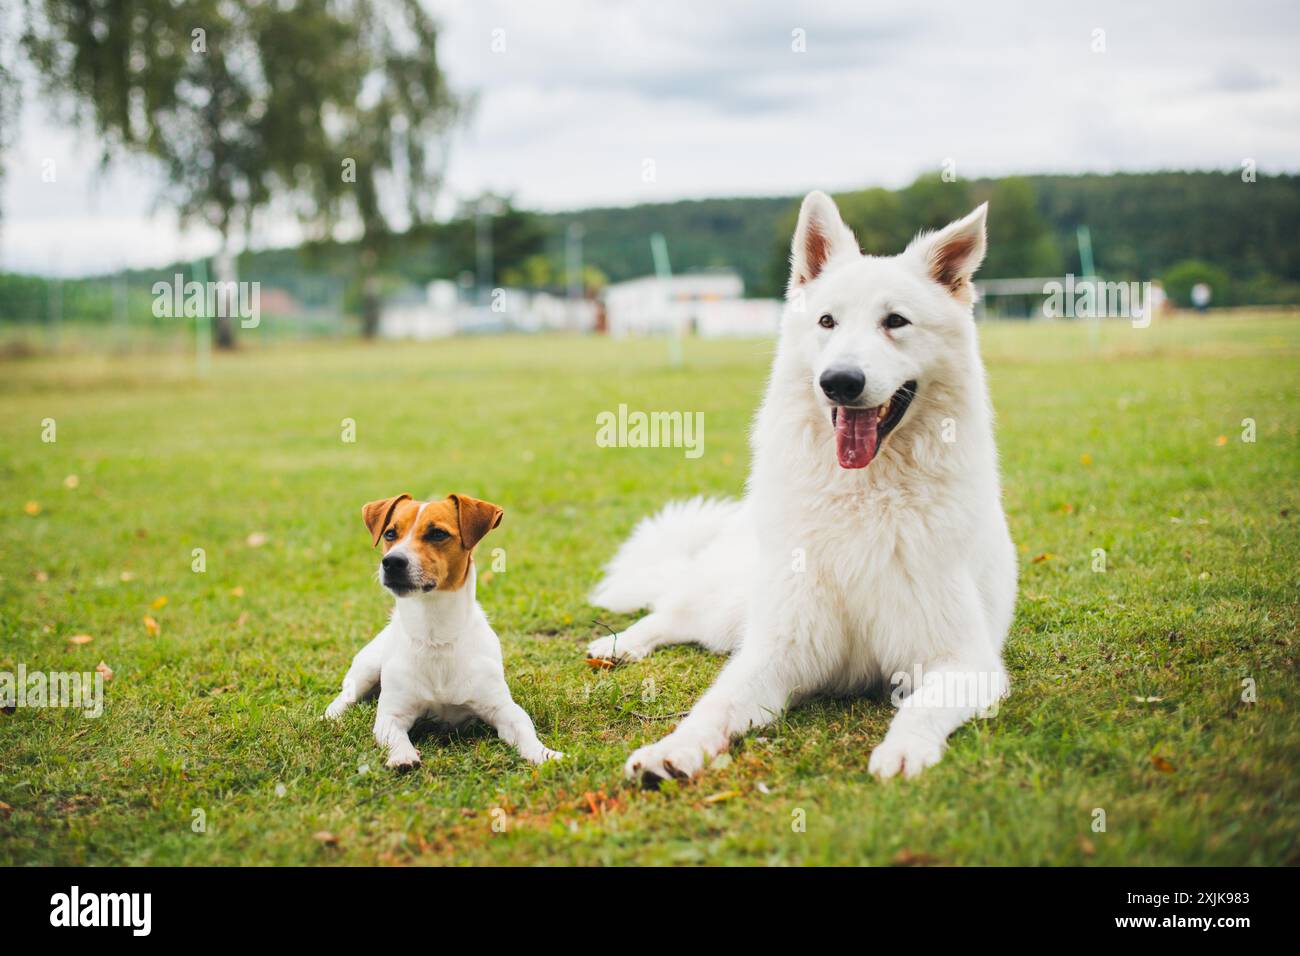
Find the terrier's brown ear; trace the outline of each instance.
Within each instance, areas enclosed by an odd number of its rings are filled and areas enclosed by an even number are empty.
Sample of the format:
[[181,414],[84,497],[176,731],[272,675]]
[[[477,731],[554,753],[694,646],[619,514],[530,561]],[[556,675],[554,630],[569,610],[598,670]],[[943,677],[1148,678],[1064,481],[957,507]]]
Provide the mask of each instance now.
[[452,494],[448,496],[457,506],[459,527],[462,545],[465,550],[471,550],[490,531],[499,525],[503,516],[503,509],[493,503],[458,494]]
[[411,495],[403,493],[390,498],[368,502],[362,507],[362,517],[373,538],[372,546],[377,546],[383,533],[391,521],[392,515],[398,504],[404,500],[411,500]]

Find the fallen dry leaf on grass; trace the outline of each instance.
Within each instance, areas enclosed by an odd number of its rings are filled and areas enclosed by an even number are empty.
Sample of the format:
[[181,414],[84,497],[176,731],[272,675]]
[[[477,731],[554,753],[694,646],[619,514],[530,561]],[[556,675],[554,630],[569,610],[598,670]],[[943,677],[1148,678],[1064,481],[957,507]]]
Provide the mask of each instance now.
[[586,664],[593,669],[611,669],[615,666],[615,662],[609,660],[590,657],[586,659]]
[[158,636],[161,630],[159,622],[150,615],[143,616],[143,622],[147,632],[152,636]]
[[242,598],[245,593],[243,586],[237,586],[232,588],[229,593],[233,596],[238,598]]
[[924,866],[933,865],[939,862],[937,858],[929,854],[913,852],[905,847],[899,851],[891,861],[891,865],[901,867]]
[[91,635],[85,634],[76,634],[68,637],[67,639],[68,643],[75,645],[83,645],[91,642],[95,639]]
[[112,669],[105,661],[101,660],[95,669],[97,673],[101,674],[104,681],[111,681],[115,675]]
[[1165,773],[1175,773],[1175,766],[1162,756],[1157,754],[1151,757],[1153,766],[1159,771]]
[[1043,552],[1032,558],[1032,563],[1041,563],[1045,561],[1051,560],[1054,556],[1051,552]]
[[151,602],[151,608],[158,610],[164,607],[168,602],[168,598],[165,596],[159,596]]
[[84,808],[95,805],[96,801],[93,796],[86,794],[75,794],[67,798],[61,800],[56,803],[57,810],[65,814],[72,814],[77,812]]
[[601,790],[593,792],[589,791],[583,794],[582,798],[589,813],[594,816],[613,811],[618,809],[618,801],[608,796],[602,788]]
[[326,846],[337,846],[339,842],[338,837],[329,831],[319,831],[313,834],[313,839]]
[[0,818],[7,818],[12,811],[12,807],[8,804],[0,800]]
[[703,799],[702,803],[711,804],[721,802],[732,799],[741,795],[741,792],[737,790],[730,790],[711,795]]
[[40,583],[46,583],[49,579],[49,573],[43,570],[36,570],[32,572],[33,579]]

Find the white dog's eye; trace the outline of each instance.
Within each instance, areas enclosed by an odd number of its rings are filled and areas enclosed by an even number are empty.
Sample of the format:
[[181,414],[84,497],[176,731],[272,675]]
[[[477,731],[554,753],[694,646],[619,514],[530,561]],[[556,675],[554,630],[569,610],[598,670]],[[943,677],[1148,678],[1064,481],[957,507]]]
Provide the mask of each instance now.
[[831,329],[835,327],[836,323],[833,317],[828,313],[821,316],[818,323],[823,329]]
[[891,313],[884,318],[883,324],[885,328],[892,329],[897,329],[911,324],[909,320],[902,316],[896,313]]

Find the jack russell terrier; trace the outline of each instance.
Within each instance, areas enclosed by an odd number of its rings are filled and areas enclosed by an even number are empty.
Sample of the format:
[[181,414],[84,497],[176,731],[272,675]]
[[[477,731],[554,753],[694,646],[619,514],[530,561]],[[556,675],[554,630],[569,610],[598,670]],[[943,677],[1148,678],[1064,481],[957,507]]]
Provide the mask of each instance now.
[[438,502],[418,502],[405,494],[364,504],[362,516],[376,546],[384,542],[379,574],[383,585],[397,597],[395,611],[388,625],[356,655],[342,683],[342,690],[326,710],[325,717],[336,720],[358,700],[379,692],[374,732],[377,743],[388,750],[388,767],[403,769],[419,766],[420,756],[407,735],[416,721],[425,715],[455,726],[475,717],[485,721],[529,762],[540,763],[564,756],[541,744],[529,715],[514,702],[505,679],[499,641],[476,598],[476,575],[472,554],[474,546],[502,520],[503,510],[494,504],[455,493]]

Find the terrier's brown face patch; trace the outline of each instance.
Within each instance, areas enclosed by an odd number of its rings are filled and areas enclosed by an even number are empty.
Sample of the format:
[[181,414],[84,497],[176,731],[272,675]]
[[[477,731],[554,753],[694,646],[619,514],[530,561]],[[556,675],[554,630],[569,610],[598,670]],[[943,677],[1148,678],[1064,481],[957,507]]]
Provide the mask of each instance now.
[[363,518],[376,544],[382,547],[381,579],[385,587],[399,595],[438,590],[453,591],[463,586],[467,578],[474,546],[491,530],[499,525],[503,514],[502,509],[494,504],[454,493],[439,502],[418,502],[405,495],[369,502],[362,509]]

